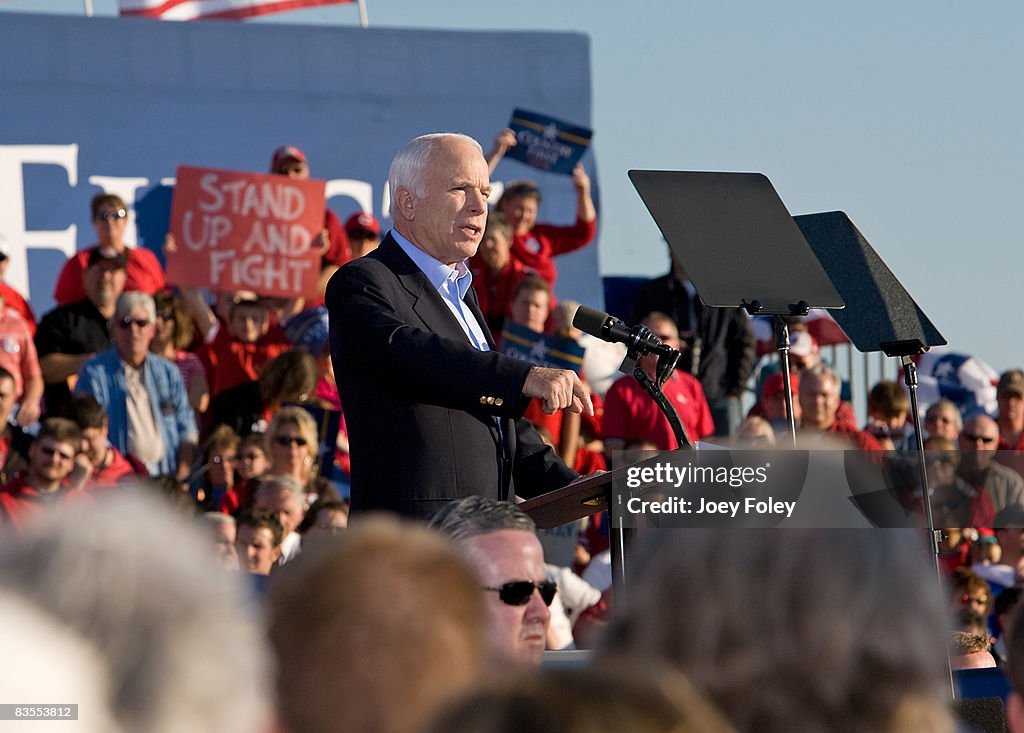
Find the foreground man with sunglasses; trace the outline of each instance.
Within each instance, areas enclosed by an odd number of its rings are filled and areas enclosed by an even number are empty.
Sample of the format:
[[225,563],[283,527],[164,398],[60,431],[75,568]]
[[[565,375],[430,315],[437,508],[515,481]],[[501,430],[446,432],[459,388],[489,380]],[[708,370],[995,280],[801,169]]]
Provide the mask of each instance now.
[[515,666],[540,664],[551,619],[550,606],[556,595],[557,585],[546,578],[543,552],[533,520],[511,503],[475,496],[451,503],[440,510],[430,525],[450,537],[478,575],[487,613],[486,641],[489,659],[497,664],[494,668],[500,670]]

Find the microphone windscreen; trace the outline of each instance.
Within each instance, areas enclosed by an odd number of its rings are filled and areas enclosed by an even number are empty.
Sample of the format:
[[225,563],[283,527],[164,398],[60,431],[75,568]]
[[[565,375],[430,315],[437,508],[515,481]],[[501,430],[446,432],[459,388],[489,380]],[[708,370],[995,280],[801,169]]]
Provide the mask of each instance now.
[[580,305],[575,314],[572,322],[574,327],[584,332],[602,339],[602,334],[603,328],[609,317],[607,313],[588,307],[584,305]]

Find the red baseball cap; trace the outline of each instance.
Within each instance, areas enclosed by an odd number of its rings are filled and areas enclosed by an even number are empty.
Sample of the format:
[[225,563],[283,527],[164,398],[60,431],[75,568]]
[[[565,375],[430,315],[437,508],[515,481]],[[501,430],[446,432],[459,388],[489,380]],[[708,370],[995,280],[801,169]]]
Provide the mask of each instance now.
[[[783,392],[783,376],[781,372],[777,372],[770,375],[765,381],[762,391],[762,398],[767,399],[771,398]],[[798,392],[799,388],[799,376],[794,373],[790,373],[790,382],[792,392]]]
[[286,160],[295,160],[303,163],[307,163],[306,155],[300,149],[293,145],[285,145],[276,149],[273,154],[270,171],[276,171],[282,162]]
[[365,212],[359,212],[349,217],[346,221],[344,227],[346,231],[350,235],[355,232],[368,232],[379,238],[381,234],[380,224],[373,215]]

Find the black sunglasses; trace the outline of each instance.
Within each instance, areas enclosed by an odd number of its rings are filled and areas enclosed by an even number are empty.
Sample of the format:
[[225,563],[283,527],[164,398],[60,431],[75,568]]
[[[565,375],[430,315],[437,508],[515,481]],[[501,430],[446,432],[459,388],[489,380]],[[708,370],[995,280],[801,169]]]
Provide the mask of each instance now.
[[985,436],[974,433],[965,433],[963,435],[966,441],[971,442],[981,442],[985,444],[996,442],[998,439],[997,437]]
[[124,318],[118,322],[118,326],[126,331],[131,328],[133,324],[141,328],[146,328],[150,323],[150,321],[145,319],[134,319],[129,316]]
[[289,446],[293,444],[301,447],[307,445],[307,442],[305,438],[294,436],[277,436],[274,440],[277,445],[284,446]]
[[127,217],[127,213],[125,209],[118,209],[113,211],[109,211],[98,213],[96,219],[106,221],[123,219]]
[[545,605],[550,606],[557,591],[557,583],[551,581],[533,582],[525,580],[521,581],[513,581],[506,583],[499,587],[485,587],[484,590],[497,592],[501,601],[507,605],[516,606],[526,605],[529,601],[534,589],[538,590]]

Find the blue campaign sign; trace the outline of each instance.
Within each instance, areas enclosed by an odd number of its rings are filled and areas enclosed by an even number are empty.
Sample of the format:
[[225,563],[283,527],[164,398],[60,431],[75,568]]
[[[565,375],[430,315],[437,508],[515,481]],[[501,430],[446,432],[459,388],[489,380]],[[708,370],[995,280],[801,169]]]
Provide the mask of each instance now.
[[503,327],[500,349],[502,353],[530,362],[539,366],[573,370],[578,374],[582,367],[585,349],[570,338],[541,334],[519,324],[506,321]]
[[[389,164],[397,150],[419,133],[461,131],[480,141],[486,151],[506,122],[509,108],[518,103],[589,121],[591,113],[590,40],[580,33],[432,31],[232,22],[177,23],[146,19],[4,13],[0,28],[0,192],[0,236],[12,251],[5,281],[29,296],[37,315],[53,307],[52,293],[58,271],[69,255],[96,242],[89,210],[90,198],[103,191],[117,193],[129,206],[126,244],[160,252],[168,225],[175,170],[181,165],[267,173],[274,149],[290,143],[306,153],[312,178],[326,181],[327,204],[343,221],[358,210],[373,213],[387,230],[390,204],[385,185]],[[596,246],[560,258],[559,297],[602,305]],[[545,221],[573,221],[576,208],[575,193],[559,175],[540,173]],[[502,162],[493,176],[497,197],[517,164]],[[465,63],[466,58],[486,59],[490,83],[481,84],[479,66]],[[591,180],[598,181],[592,155],[587,164]]]
[[517,108],[513,112],[510,127],[516,134],[517,144],[506,153],[506,157],[518,160],[538,169],[563,174],[570,174],[589,146],[592,136],[592,130],[565,122],[553,117]]

